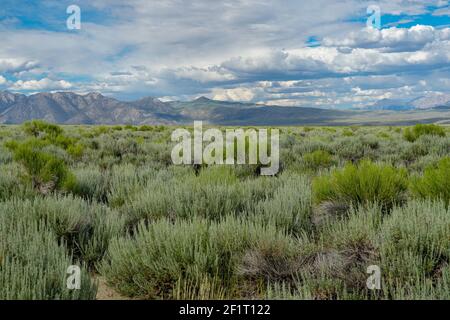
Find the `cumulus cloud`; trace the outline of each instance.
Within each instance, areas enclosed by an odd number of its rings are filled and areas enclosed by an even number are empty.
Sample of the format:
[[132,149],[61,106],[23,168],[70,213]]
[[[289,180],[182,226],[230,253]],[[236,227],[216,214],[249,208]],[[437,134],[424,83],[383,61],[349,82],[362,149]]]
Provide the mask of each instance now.
[[324,46],[329,46],[349,48],[379,48],[385,51],[395,51],[399,52],[404,51],[414,51],[422,48],[426,45],[437,40],[449,40],[450,27],[442,30],[438,30],[431,26],[417,25],[408,29],[393,27],[392,28],[379,30],[374,28],[365,28],[356,32],[352,32],[348,35],[342,38],[338,38],[324,37],[323,42]]
[[7,82],[6,78],[4,78],[1,74],[0,76],[0,85],[2,85],[6,83]]
[[260,88],[233,88],[231,89],[214,89],[212,93],[212,98],[216,100],[227,101],[243,101],[247,102],[254,101],[256,97],[263,95],[263,90]]
[[9,89],[16,90],[34,91],[39,90],[58,90],[62,89],[63,90],[72,88],[72,84],[64,80],[53,80],[45,78],[38,80],[30,80],[26,81],[20,80],[16,81]]
[[410,72],[417,70],[439,68],[450,65],[450,41],[431,42],[419,51],[392,52],[371,48],[356,48],[349,52],[342,53],[334,47],[303,48],[292,50],[271,53],[265,56],[244,58],[240,57],[224,62],[221,66],[243,78],[254,79],[263,78],[291,77],[302,79],[308,78],[313,79],[334,76],[346,76],[361,73],[382,74],[399,72],[408,70]]

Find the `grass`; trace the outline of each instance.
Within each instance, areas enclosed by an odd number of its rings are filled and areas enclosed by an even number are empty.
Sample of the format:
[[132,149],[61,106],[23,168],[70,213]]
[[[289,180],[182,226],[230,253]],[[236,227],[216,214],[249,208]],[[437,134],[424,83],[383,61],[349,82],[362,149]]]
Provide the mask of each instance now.
[[[449,187],[450,144],[447,127],[430,125],[409,128],[367,127],[298,127],[280,128],[280,173],[272,178],[258,175],[258,166],[243,165],[205,166],[174,166],[170,157],[173,144],[169,139],[173,128],[162,126],[57,126],[37,121],[20,126],[0,126],[0,284],[0,299],[95,299],[97,288],[96,278],[105,279],[109,286],[127,297],[142,299],[449,299],[450,272],[448,248],[450,236]],[[367,268],[372,264],[381,268],[382,288],[378,292],[366,288]],[[66,288],[67,268],[73,264],[81,268],[82,290],[70,290]]]

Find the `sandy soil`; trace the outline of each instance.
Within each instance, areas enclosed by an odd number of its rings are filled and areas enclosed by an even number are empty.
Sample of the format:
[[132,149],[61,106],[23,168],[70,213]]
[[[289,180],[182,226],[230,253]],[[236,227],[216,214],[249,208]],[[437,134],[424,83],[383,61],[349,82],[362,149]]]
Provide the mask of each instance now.
[[130,298],[123,296],[117,292],[107,284],[106,280],[102,277],[97,277],[96,279],[98,282],[98,290],[96,298],[98,300],[130,300]]

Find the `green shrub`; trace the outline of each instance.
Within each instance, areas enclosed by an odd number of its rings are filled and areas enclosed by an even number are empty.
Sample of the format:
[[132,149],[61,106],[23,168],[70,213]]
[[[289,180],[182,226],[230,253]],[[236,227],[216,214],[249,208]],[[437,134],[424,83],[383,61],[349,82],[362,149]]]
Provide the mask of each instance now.
[[62,128],[54,124],[50,124],[39,120],[32,120],[34,121],[27,122],[23,124],[23,128],[25,133],[37,139],[43,143],[48,144],[52,144],[60,147],[67,151],[71,155],[75,158],[80,158],[83,152],[83,147],[81,144],[77,143],[77,139],[67,136],[63,134],[64,132]]
[[235,214],[242,211],[245,207],[246,203],[251,199],[251,190],[245,189],[242,185],[236,184],[216,184],[214,183],[202,184],[198,182],[197,177],[184,180],[183,183],[190,188],[183,187],[174,189],[172,195],[178,200],[173,203],[173,212],[178,216],[184,218],[199,216],[209,219],[216,220],[221,218],[229,214]]
[[316,150],[316,151],[304,155],[303,159],[305,163],[308,168],[316,169],[321,168],[327,168],[333,165],[334,162],[332,157],[331,154],[326,151],[320,150]]
[[[136,192],[122,191],[113,191],[115,200],[119,194],[124,201],[119,208],[128,218],[130,226],[142,220],[153,221],[166,217],[172,219],[189,219],[195,217],[201,217],[212,220],[219,220],[227,215],[233,214],[238,215],[253,212],[253,208],[259,201],[270,198],[279,186],[284,182],[280,179],[273,179],[266,177],[261,177],[257,179],[245,179],[241,182],[236,175],[237,171],[228,166],[211,166],[202,170],[199,175],[195,176],[194,171],[187,167],[170,167],[170,170],[165,169],[158,172],[152,179],[146,180],[145,184],[137,186]],[[293,203],[297,196],[292,196]]]
[[360,163],[358,166],[351,164],[346,165],[344,169],[334,171],[329,175],[324,175],[313,180],[313,192],[314,202],[318,204],[325,201],[329,201],[351,205],[365,204],[369,202],[376,202],[386,209],[390,209],[393,205],[401,203],[405,192],[407,188],[407,181],[405,169],[397,169],[388,165],[375,164],[367,160]]
[[38,120],[34,120],[23,124],[24,133],[33,136],[22,142],[11,140],[4,145],[13,153],[14,160],[22,164],[27,171],[28,177],[31,182],[33,187],[43,194],[47,194],[59,189],[67,189],[72,187],[75,182],[74,177],[69,171],[66,165],[65,160],[67,153],[71,155],[75,158],[80,158],[83,152],[83,148],[80,144],[76,144],[76,139],[63,135],[63,131],[61,127]]
[[411,182],[410,187],[414,195],[421,198],[425,198],[442,199],[445,203],[449,204],[450,200],[450,157],[446,157],[440,161],[437,167],[430,167],[426,169],[422,177],[414,177]]
[[110,176],[108,177],[109,191],[107,196],[107,200],[110,207],[114,208],[118,208],[124,205],[134,194],[143,189],[146,180],[153,176],[155,170],[137,170],[136,166],[129,164],[122,164],[118,165],[113,165],[110,171]]
[[350,137],[355,135],[353,131],[346,128],[346,130],[345,128],[342,132],[342,136],[346,137]]
[[108,199],[108,195],[110,191],[109,176],[106,172],[102,172],[97,166],[89,166],[85,167],[80,167],[73,170],[73,173],[76,178],[76,183],[71,186],[68,190],[73,194],[81,197],[88,200],[92,200],[106,203]]
[[353,137],[346,137],[344,138],[336,139],[330,144],[330,148],[333,154],[337,155],[340,158],[345,161],[350,161],[355,163],[364,158],[367,158],[370,153],[370,148],[363,144],[361,140]]
[[371,293],[366,286],[367,275],[366,270],[369,265],[379,265],[379,257],[377,249],[377,235],[383,216],[381,206],[374,204],[370,204],[364,207],[350,209],[345,219],[329,220],[321,227],[313,265],[312,267],[300,271],[301,278],[305,280],[306,284],[301,286],[302,289],[308,289],[310,295],[317,299],[333,299],[337,298],[344,299],[353,297],[353,299],[366,299],[370,297]]
[[403,208],[397,208],[384,220],[379,234],[381,261],[380,267],[383,271],[383,288],[385,297],[389,299],[412,299],[416,298],[429,299],[449,299],[449,276],[448,263],[450,256],[448,249],[450,245],[450,240],[448,233],[450,226],[450,212],[442,202],[429,201],[411,201]]
[[[0,263],[0,299],[13,300],[68,300],[72,299],[79,300],[95,299],[96,293],[96,286],[91,280],[86,268],[82,267],[80,290],[68,290],[66,284],[68,267],[75,264],[67,254],[63,246],[59,245],[55,242],[54,237],[48,230],[35,226],[25,226],[12,232],[1,230],[8,235],[6,239],[2,236],[2,245],[0,245],[0,255],[2,259]],[[1,248],[4,244],[8,246],[9,251]]]
[[371,149],[378,149],[380,145],[379,139],[376,136],[372,135],[365,135],[360,138],[360,139],[362,143],[364,146],[368,146]]
[[178,199],[174,199],[172,192],[175,184],[171,181],[166,181],[166,183],[161,183],[162,181],[156,178],[155,181],[150,182],[126,201],[121,209],[127,218],[127,224],[131,226],[135,225],[141,221],[145,221],[152,222],[162,218],[169,217],[173,219],[177,217],[175,213],[172,209],[174,201],[178,201]]
[[419,143],[419,141],[410,144],[401,150],[400,155],[401,158],[407,165],[412,163],[418,159],[419,158],[428,154],[428,148],[429,146]]
[[138,155],[141,150],[139,146],[136,141],[130,138],[117,138],[110,136],[103,135],[99,139],[100,146],[101,150],[101,157],[110,156],[117,158],[120,161],[129,162],[127,158],[132,158]]
[[[307,262],[299,265],[297,281],[282,284],[271,282],[266,297],[274,299],[434,299],[449,299],[450,285],[449,251],[450,242],[448,231],[450,224],[450,213],[443,201],[412,201],[403,207],[394,207],[390,215],[384,215],[381,208],[377,205],[351,210],[347,218],[325,225],[322,229],[315,248],[313,246]],[[381,291],[369,291],[366,286],[367,275],[366,270],[369,265],[378,265],[381,270]]]
[[376,135],[379,137],[383,139],[390,139],[392,138],[388,133],[384,132],[380,132]]
[[58,126],[54,124],[50,124],[40,120],[31,120],[33,121],[25,122],[23,125],[24,132],[35,137],[39,137],[51,139],[55,139],[55,138],[63,133],[63,130]]
[[78,144],[73,144],[69,145],[67,149],[67,153],[76,159],[81,159],[85,151],[84,145],[76,143]]
[[0,145],[0,164],[7,164],[13,161],[13,156],[11,152],[3,145]]
[[293,249],[293,244],[288,238],[271,227],[263,227],[233,218],[228,218],[221,222],[210,224],[203,220],[194,219],[190,222],[178,222],[172,223],[166,220],[161,220],[150,225],[140,224],[134,235],[112,241],[109,250],[108,260],[103,263],[101,271],[111,285],[126,295],[147,298],[173,298],[184,294],[180,293],[180,287],[179,282],[190,284],[189,292],[201,290],[192,286],[201,283],[200,279],[212,279],[219,280],[223,290],[216,290],[222,297],[225,291],[227,296],[232,296],[237,262],[246,250],[254,248],[263,243],[282,246]]
[[124,220],[120,215],[104,206],[86,203],[80,199],[76,199],[71,197],[49,197],[43,198],[37,197],[32,200],[23,200],[13,199],[7,202],[0,204],[0,209],[7,214],[14,214],[17,219],[23,221],[24,224],[38,224],[50,230],[54,236],[54,239],[66,246],[71,255],[79,258],[89,266],[92,266],[102,258],[107,248],[109,239],[120,234],[124,231]]
[[153,129],[153,127],[148,125],[143,125],[139,127],[138,126],[138,131],[152,131]]
[[52,155],[44,152],[40,149],[47,143],[34,139],[30,139],[22,143],[11,143],[7,145],[14,154],[14,160],[22,164],[26,170],[33,187],[42,193],[47,194],[57,189],[68,188],[74,183],[74,177],[65,164],[63,160]]
[[99,125],[101,126],[97,126],[93,127],[92,132],[94,136],[98,136],[109,133],[111,131],[111,127],[110,127],[103,125]]
[[138,127],[128,124],[129,125],[125,125],[124,128],[125,130],[136,131],[138,130]]
[[20,201],[1,203],[0,208],[0,255],[0,299],[36,299],[40,300],[67,299],[94,299],[96,295],[96,287],[85,267],[81,266],[81,290],[71,290],[67,289],[66,281],[68,276],[67,270],[70,265],[79,265],[66,250],[64,243],[58,244],[58,238],[50,226],[30,212],[30,201]]
[[412,142],[416,141],[420,136],[425,135],[431,135],[444,137],[446,136],[445,129],[437,125],[431,124],[427,125],[423,124],[418,124],[411,128],[406,128],[404,132],[404,137],[407,141]]
[[34,190],[32,189],[30,185],[26,183],[22,183],[21,178],[23,168],[16,163],[12,163],[4,165],[0,165],[0,200],[2,201],[7,200],[14,197],[19,197],[23,199],[32,198],[35,194]]
[[292,175],[288,173],[281,175],[282,184],[269,199],[268,196],[256,204],[253,210],[253,215],[248,218],[268,225],[273,225],[279,228],[297,234],[303,231],[309,231],[311,228],[311,193],[310,180],[303,176]]

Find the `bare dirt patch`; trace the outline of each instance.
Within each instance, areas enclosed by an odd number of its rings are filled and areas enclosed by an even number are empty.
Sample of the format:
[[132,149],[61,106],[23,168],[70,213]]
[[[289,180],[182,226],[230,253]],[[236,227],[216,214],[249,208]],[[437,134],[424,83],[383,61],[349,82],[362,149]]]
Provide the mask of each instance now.
[[97,277],[96,279],[98,282],[98,289],[96,299],[99,300],[129,300],[131,299],[120,294],[115,290],[108,285],[106,281],[103,277]]

